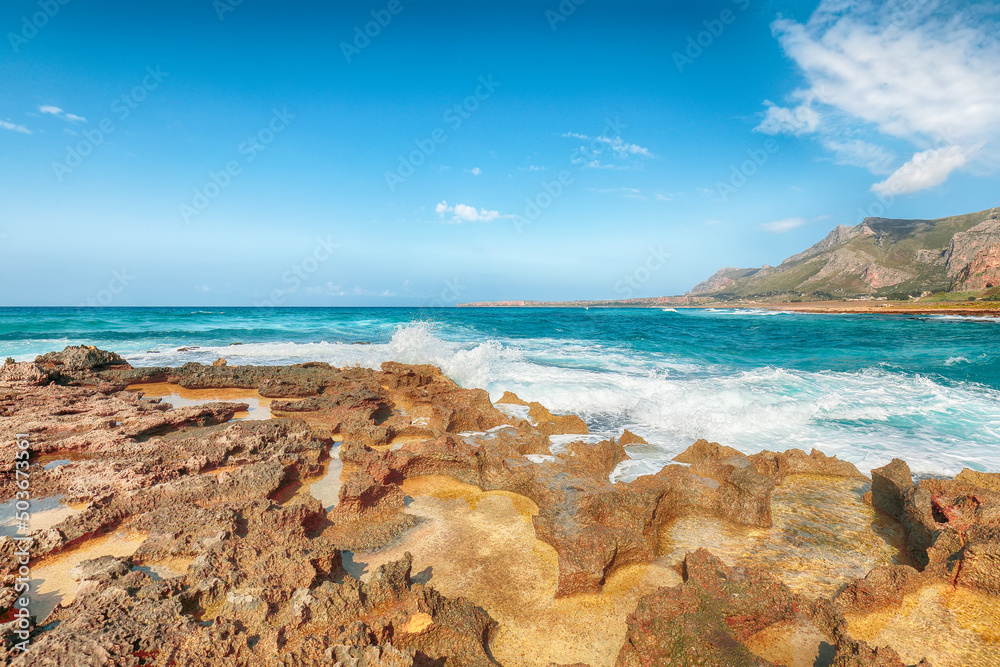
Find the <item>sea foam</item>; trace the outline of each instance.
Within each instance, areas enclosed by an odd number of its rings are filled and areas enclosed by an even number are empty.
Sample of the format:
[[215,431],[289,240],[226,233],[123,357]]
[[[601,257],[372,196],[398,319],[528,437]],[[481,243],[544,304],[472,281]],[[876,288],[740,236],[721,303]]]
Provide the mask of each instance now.
[[388,342],[366,345],[331,342],[303,343],[248,343],[236,346],[203,347],[186,353],[162,346],[158,354],[126,354],[132,365],[175,365],[224,357],[232,364],[283,364],[322,360],[336,366],[362,366],[376,369],[385,361],[435,365],[462,386],[485,388],[496,401],[504,391],[513,391],[527,401],[539,401],[555,413],[579,413],[597,437],[617,437],[624,427],[648,439],[652,447],[630,448],[636,461],[623,465],[616,475],[621,480],[654,471],[697,439],[705,438],[751,453],[762,450],[817,449],[855,463],[864,473],[897,457],[905,459],[916,473],[953,475],[964,467],[1000,471],[1000,392],[970,383],[943,383],[928,376],[902,373],[878,365],[857,372],[805,371],[768,366],[747,370],[660,354],[638,354],[631,350],[584,341],[548,338],[472,341],[447,340],[433,324],[418,322],[397,327]]

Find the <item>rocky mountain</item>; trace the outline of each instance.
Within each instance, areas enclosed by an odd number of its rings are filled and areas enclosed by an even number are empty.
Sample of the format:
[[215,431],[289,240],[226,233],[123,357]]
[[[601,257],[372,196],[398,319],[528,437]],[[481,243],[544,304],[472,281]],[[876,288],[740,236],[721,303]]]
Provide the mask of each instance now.
[[1000,286],[1000,207],[970,214],[932,220],[903,220],[869,217],[856,227],[838,226],[823,240],[806,250],[783,261],[780,265],[746,269],[724,268],[691,290],[689,295],[734,298],[790,295],[835,298],[859,296],[889,296],[933,292],[981,290]]

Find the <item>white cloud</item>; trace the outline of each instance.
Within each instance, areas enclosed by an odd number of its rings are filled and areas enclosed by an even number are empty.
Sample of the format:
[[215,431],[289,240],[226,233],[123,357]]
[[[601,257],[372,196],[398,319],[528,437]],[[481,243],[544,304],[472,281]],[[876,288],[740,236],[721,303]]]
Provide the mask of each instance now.
[[790,96],[799,105],[792,109],[767,103],[760,130],[800,135],[818,131],[841,163],[862,166],[880,174],[891,172],[889,153],[870,141],[867,146],[851,143],[861,132],[874,139],[908,142],[914,155],[884,182],[874,186],[877,192],[897,184],[906,193],[943,183],[951,172],[976,160],[979,171],[992,171],[1000,162],[1000,40],[997,36],[998,12],[994,5],[978,4],[964,0],[854,0],[823,0],[806,24],[779,17],[771,26],[785,53],[798,65],[809,84]]
[[799,217],[794,217],[761,224],[761,228],[767,231],[780,234],[785,233],[800,227],[808,222],[805,218]]
[[377,292],[360,286],[356,286],[351,290],[351,294],[358,296],[395,297],[396,293],[387,289],[380,292]]
[[959,146],[950,146],[945,148],[928,150],[916,154],[906,163],[894,172],[885,180],[872,186],[871,191],[883,195],[900,195],[912,193],[944,183],[953,171],[965,165],[969,159],[969,153]]
[[764,103],[766,107],[764,118],[754,130],[772,135],[779,134],[791,134],[796,136],[817,131],[820,123],[820,115],[807,104],[801,104],[794,108],[787,108],[778,106],[766,99]]
[[822,142],[825,147],[837,155],[835,161],[839,164],[862,167],[876,174],[886,174],[892,171],[892,165],[895,160],[895,155],[881,146],[859,139],[847,140],[827,139]]
[[347,294],[343,289],[341,285],[335,284],[331,281],[329,281],[321,285],[307,286],[305,289],[306,293],[312,295],[335,296],[344,296]]
[[638,199],[646,199],[641,190],[637,188],[627,187],[609,187],[607,188],[590,188],[592,191],[603,194],[615,194],[622,197]]
[[648,148],[636,144],[627,142],[619,136],[610,137],[605,135],[591,136],[573,132],[566,132],[560,135],[564,138],[572,138],[590,142],[588,145],[580,147],[579,152],[572,157],[572,162],[587,168],[614,169],[623,169],[629,166],[601,161],[605,157],[611,157],[631,163],[639,159],[656,157]]
[[652,153],[646,148],[632,143],[628,143],[618,136],[610,137],[598,136],[596,140],[608,145],[615,154],[620,157],[624,157],[637,155],[644,157],[653,157]]
[[672,201],[679,193],[648,192],[635,187],[606,187],[604,188],[590,188],[591,191],[602,194],[611,194],[630,199],[643,200],[653,199],[657,201]]
[[33,133],[27,128],[23,125],[13,123],[6,121],[0,120],[0,128],[20,133],[27,134]]
[[86,122],[85,118],[74,114],[65,112],[64,110],[58,107],[49,105],[43,105],[38,108],[40,113],[53,115],[69,122]]
[[540,171],[544,171],[545,167],[537,165],[529,165],[526,167],[518,167],[518,170],[523,171],[535,172]]
[[482,170],[479,167],[475,167],[467,171],[473,175],[478,176],[482,174]]
[[435,211],[439,216],[443,217],[447,214],[451,214],[450,222],[458,224],[468,222],[487,222],[503,218],[510,218],[510,215],[503,215],[494,210],[480,209],[464,204],[458,204],[454,206],[449,206],[445,200],[435,206]]

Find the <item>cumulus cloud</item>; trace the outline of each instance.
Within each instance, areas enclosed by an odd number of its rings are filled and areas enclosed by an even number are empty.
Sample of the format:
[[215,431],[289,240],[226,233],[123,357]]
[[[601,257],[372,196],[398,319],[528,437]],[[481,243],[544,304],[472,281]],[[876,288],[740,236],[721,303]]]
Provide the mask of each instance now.
[[472,169],[466,170],[473,175],[478,176],[482,174],[482,172],[481,168],[477,167],[473,167]]
[[48,105],[41,105],[38,110],[42,113],[55,116],[69,122],[86,122],[86,118],[70,113],[68,113],[59,107]]
[[[898,185],[901,192],[913,192],[945,182],[949,174],[973,161],[992,170],[1000,163],[1000,41],[997,36],[998,14],[996,6],[960,0],[823,0],[806,24],[779,17],[771,27],[786,54],[797,64],[809,85],[791,94],[792,107],[782,107],[766,101],[759,131],[797,135],[819,133],[823,145],[835,153],[837,161],[884,174],[892,171],[896,159],[882,144],[900,141],[913,155],[887,179],[872,188],[879,192]],[[861,134],[872,141],[852,143]]]
[[31,134],[32,132],[27,128],[23,125],[1,120],[0,121],[0,128],[7,130],[25,134]]
[[[494,210],[480,209],[464,204],[457,204],[453,206],[448,205],[445,200],[435,206],[435,212],[440,216],[450,222],[454,223],[477,222],[488,222],[499,219],[513,217],[509,215],[503,215]],[[446,218],[449,214],[451,218]]]
[[772,233],[785,233],[800,227],[808,222],[805,218],[799,217],[794,217],[761,224],[761,228]]
[[917,153],[906,163],[894,172],[885,180],[872,186],[872,191],[884,195],[901,195],[915,192],[942,184],[954,170],[963,166],[969,161],[969,152],[959,146],[949,146],[938,149],[933,149]]
[[760,132],[772,135],[779,134],[791,134],[797,136],[816,131],[820,123],[820,115],[807,104],[801,104],[793,108],[780,107],[769,100],[764,100],[766,108],[763,120],[755,129]]

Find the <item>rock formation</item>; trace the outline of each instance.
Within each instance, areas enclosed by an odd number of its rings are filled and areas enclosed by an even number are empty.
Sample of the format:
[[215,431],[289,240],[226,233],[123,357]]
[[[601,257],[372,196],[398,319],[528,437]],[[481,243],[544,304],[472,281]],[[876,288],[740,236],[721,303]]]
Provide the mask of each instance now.
[[[1,655],[12,665],[319,665],[496,665],[489,646],[498,624],[471,600],[445,597],[412,576],[410,555],[385,564],[362,581],[347,572],[351,553],[389,546],[418,524],[403,488],[410,481],[440,474],[488,491],[504,491],[532,502],[535,537],[553,548],[558,562],[557,599],[599,593],[614,573],[663,560],[662,531],[681,517],[709,516],[752,529],[772,526],[772,494],[790,475],[866,480],[853,465],[815,451],[760,452],[751,456],[715,443],[699,440],[656,474],[613,484],[609,478],[640,437],[626,431],[620,439],[554,447],[550,435],[587,433],[586,423],[572,415],[555,415],[508,392],[495,406],[485,391],[460,388],[434,367],[385,363],[379,371],[315,363],[269,367],[188,364],[179,368],[132,368],[116,355],[92,348],[71,348],[0,368],[1,498],[15,499],[16,433],[29,434],[31,496],[54,498],[75,509],[53,525],[33,531],[28,549],[33,567],[49,573],[65,558],[74,582],[49,618],[36,618],[29,653],[17,652],[11,610],[17,599],[15,541],[0,536]],[[923,571],[902,564],[883,568],[849,584],[835,601],[793,593],[764,568],[731,568],[701,549],[677,562],[685,582],[641,599],[617,660],[619,665],[773,665],[762,649],[788,625],[799,627],[840,666],[902,665],[895,651],[854,640],[842,615],[889,608],[929,579],[1000,596],[997,525],[1000,491],[995,475],[964,472],[955,479],[914,482],[902,461],[873,472],[871,503],[906,528],[908,554]],[[247,404],[221,401],[177,409],[142,394],[143,384],[164,382],[191,389],[241,388],[249,395],[272,397],[270,421],[232,421]],[[337,500],[326,508],[305,489],[332,466],[331,454],[342,469]],[[117,535],[134,536],[126,555],[104,554],[75,562],[72,555]]]

